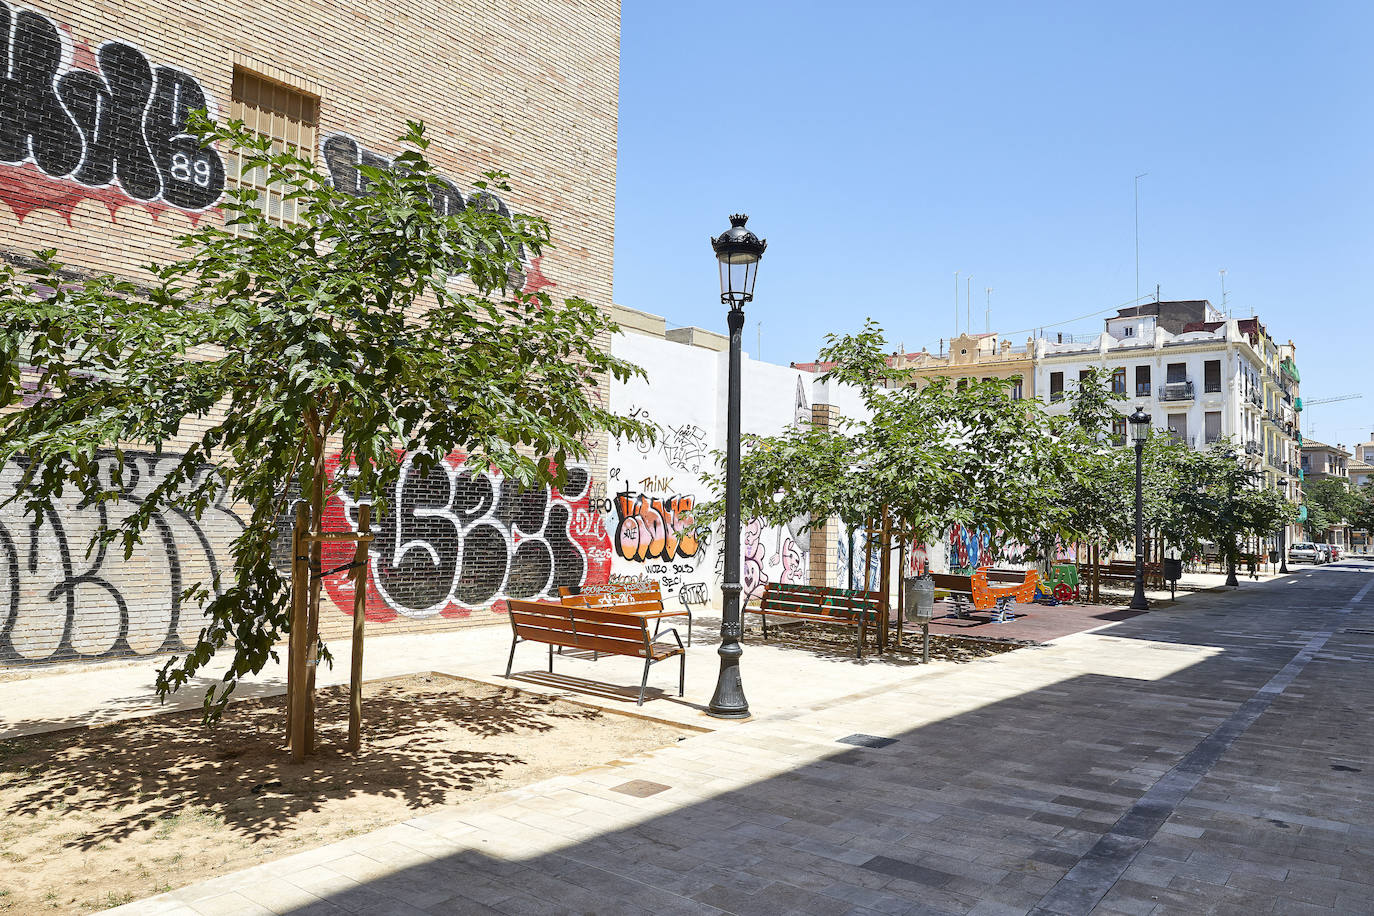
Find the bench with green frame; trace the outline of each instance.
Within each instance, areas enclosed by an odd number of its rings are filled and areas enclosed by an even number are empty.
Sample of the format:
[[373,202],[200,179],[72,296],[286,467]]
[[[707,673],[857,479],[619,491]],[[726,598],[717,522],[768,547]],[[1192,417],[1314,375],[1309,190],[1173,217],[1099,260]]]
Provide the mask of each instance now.
[[862,659],[867,629],[878,624],[880,619],[881,595],[876,591],[840,589],[809,585],[768,583],[765,587],[759,606],[746,608],[744,612],[760,614],[762,622],[763,638],[768,639],[768,616],[774,616],[855,627],[858,633],[856,656]]

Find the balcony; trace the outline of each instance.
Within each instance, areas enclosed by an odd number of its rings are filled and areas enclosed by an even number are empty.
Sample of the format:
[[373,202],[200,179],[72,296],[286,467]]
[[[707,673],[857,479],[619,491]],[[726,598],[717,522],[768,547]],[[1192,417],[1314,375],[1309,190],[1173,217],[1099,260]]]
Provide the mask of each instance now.
[[1194,399],[1194,385],[1190,380],[1180,382],[1171,382],[1161,386],[1159,397],[1160,401],[1185,401]]
[[1260,393],[1252,390],[1248,395],[1248,399],[1253,406],[1261,410],[1264,410],[1264,399]]
[[1244,446],[1244,451],[1249,455],[1258,455],[1262,454],[1262,446],[1258,441],[1253,440],[1245,442]]

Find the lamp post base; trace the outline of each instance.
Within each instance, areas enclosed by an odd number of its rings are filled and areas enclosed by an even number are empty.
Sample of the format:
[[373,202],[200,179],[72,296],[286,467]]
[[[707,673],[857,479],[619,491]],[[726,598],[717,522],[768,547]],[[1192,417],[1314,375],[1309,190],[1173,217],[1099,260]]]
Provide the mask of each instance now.
[[739,660],[743,650],[736,641],[724,642],[718,651],[720,658],[720,667],[716,688],[709,704],[707,714],[715,718],[730,719],[741,719],[750,717],[751,713],[743,690],[739,667]]
[[1149,610],[1150,606],[1148,600],[1141,589],[1137,589],[1128,607],[1133,610]]

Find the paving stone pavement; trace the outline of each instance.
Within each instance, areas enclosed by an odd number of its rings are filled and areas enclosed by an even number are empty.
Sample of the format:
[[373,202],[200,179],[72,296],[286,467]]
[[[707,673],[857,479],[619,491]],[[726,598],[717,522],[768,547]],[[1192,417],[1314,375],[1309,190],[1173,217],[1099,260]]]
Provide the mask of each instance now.
[[[1079,914],[1374,912],[1374,774],[1368,716],[1374,690],[1366,673],[1374,655],[1374,564],[1348,561],[1222,594],[1203,595],[1107,629],[962,665],[912,671],[845,696],[795,706],[755,704],[756,719],[611,765],[550,779],[122,907],[116,913],[676,914]],[[661,792],[616,791],[636,779],[668,786]],[[856,734],[897,740],[882,742],[841,743]],[[862,669],[836,665],[833,677],[850,676]]]

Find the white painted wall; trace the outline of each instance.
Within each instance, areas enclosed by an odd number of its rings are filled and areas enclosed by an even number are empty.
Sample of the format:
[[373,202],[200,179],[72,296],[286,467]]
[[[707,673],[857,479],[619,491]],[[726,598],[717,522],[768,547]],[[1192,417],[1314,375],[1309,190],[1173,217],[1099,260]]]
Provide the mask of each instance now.
[[[613,337],[612,354],[643,366],[649,377],[611,385],[610,409],[660,424],[663,437],[654,446],[636,446],[622,440],[611,443],[605,521],[613,545],[612,575],[629,578],[647,577],[659,581],[670,606],[683,600],[718,608],[724,561],[719,544],[676,537],[693,506],[712,498],[702,475],[716,467],[712,451],[723,450],[726,436],[728,354],[630,332]],[[752,360],[745,353],[741,366],[741,429],[746,434],[772,435],[811,417],[814,376],[809,372]],[[809,537],[797,524],[777,528],[746,524],[743,536],[742,578],[746,597],[758,595],[766,582],[809,582]]]

